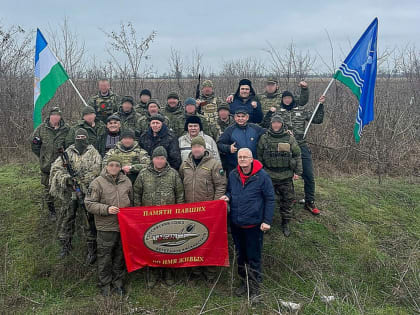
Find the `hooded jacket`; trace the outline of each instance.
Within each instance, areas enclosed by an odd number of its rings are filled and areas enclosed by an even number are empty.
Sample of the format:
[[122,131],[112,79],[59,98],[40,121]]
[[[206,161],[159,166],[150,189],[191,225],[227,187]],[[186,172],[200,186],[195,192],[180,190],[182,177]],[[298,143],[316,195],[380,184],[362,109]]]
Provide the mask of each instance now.
[[274,212],[274,206],[275,202],[274,195],[274,189],[269,175],[263,170],[263,166],[258,160],[254,160],[252,170],[250,176],[245,176],[239,166],[232,171],[229,176],[226,195],[229,199],[230,209],[230,218],[232,223],[238,226],[242,226],[257,225],[263,223],[271,225]]

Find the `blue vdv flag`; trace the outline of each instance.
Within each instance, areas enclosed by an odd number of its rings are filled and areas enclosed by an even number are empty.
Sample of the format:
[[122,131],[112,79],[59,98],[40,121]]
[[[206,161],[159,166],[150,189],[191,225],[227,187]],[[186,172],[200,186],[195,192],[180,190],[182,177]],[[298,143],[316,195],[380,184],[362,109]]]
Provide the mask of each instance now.
[[377,70],[377,42],[378,20],[376,17],[363,34],[344,61],[333,77],[346,85],[355,95],[359,99],[359,104],[354,131],[354,136],[357,144],[360,140],[363,129],[370,122],[374,120],[374,95]]

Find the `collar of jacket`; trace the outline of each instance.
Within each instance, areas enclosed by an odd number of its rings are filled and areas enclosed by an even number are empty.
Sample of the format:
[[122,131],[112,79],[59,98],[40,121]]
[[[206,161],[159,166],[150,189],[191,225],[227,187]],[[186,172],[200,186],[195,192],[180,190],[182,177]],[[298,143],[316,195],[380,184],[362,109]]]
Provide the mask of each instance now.
[[205,150],[204,154],[200,163],[196,166],[193,160],[192,153],[193,152],[190,152],[186,161],[185,162],[192,168],[197,168],[205,162],[211,159],[212,158],[209,151],[207,150]]
[[153,165],[153,162],[151,162],[148,167],[148,170],[154,174],[158,176],[162,176],[166,174],[169,171],[170,167],[169,163],[167,162],[165,167],[160,171],[156,170]]
[[270,98],[274,98],[278,96],[278,89],[275,89],[277,90],[273,93],[271,93],[265,92],[265,95],[266,97],[272,99]]
[[126,179],[126,177],[120,172],[115,178],[108,173],[106,169],[106,167],[104,167],[101,172],[100,176],[101,176],[111,183],[114,184],[118,184],[124,182]]
[[165,109],[169,112],[174,113],[179,111],[183,112],[183,110],[180,101],[177,106],[173,108],[171,107],[167,104],[166,105]]
[[285,124],[283,124],[280,130],[277,132],[274,131],[270,125],[270,129],[269,127],[268,132],[270,135],[270,136],[278,138],[282,137],[286,135],[288,135],[288,134],[284,125]]
[[[75,144],[73,144],[68,147],[68,150],[72,151],[78,155],[80,156],[80,154],[78,150],[76,149]],[[96,150],[91,144],[88,144],[87,148],[86,146],[86,149],[82,155],[84,155],[93,149]]]
[[121,141],[120,141],[116,144],[117,150],[118,148],[121,152],[125,152],[125,153],[134,151],[138,146],[139,146],[137,141],[134,141],[133,146],[131,148],[127,148],[122,145]]
[[111,91],[113,90],[108,90],[108,93],[106,95],[102,95],[102,94],[99,90],[98,93],[98,97],[107,98],[108,98],[114,95],[115,94]]
[[[161,130],[158,132],[156,137],[161,137],[167,134],[168,132],[168,128],[164,122],[162,125],[162,126]],[[149,126],[148,133],[151,137],[154,137],[154,135],[153,131],[151,127],[150,128]]]
[[211,100],[216,97],[215,96],[214,92],[213,91],[211,94],[206,96],[207,95],[201,94],[200,95],[200,99],[202,100],[209,101],[207,100]]

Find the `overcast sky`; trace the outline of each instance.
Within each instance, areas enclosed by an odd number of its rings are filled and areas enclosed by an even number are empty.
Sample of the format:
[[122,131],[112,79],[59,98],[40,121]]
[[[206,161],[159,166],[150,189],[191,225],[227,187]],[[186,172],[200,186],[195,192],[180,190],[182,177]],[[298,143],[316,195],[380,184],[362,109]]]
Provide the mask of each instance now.
[[242,57],[255,57],[267,59],[268,55],[263,51],[268,41],[281,52],[292,40],[301,51],[310,50],[314,55],[318,54],[329,61],[331,53],[326,29],[330,35],[338,58],[347,53],[373,19],[378,16],[379,22],[378,46],[380,51],[397,46],[402,47],[409,43],[420,46],[420,1],[391,1],[387,0],[375,1],[362,0],[342,1],[311,1],[307,0],[289,1],[230,1],[156,0],[152,1],[134,0],[103,0],[99,1],[77,0],[68,1],[52,0],[33,1],[13,0],[3,0],[1,7],[0,21],[4,25],[19,24],[26,30],[35,30],[38,26],[41,30],[57,27],[66,16],[71,27],[85,43],[89,57],[94,55],[100,60],[106,60],[106,39],[100,28],[110,31],[119,29],[119,24],[123,21],[131,21],[140,35],[146,36],[154,29],[158,34],[150,49],[151,62],[158,73],[168,72],[168,60],[172,46],[189,58],[194,48],[203,53],[203,62],[207,67],[217,71],[223,62]]

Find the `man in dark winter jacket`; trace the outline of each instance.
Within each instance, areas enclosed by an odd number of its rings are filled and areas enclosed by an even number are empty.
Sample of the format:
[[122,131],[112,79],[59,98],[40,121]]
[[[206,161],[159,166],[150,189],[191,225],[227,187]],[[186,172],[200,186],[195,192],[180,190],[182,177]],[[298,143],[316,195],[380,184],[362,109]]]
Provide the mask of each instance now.
[[150,125],[149,129],[142,134],[139,138],[138,141],[141,147],[147,151],[150,156],[152,155],[153,151],[156,147],[160,146],[164,147],[168,154],[167,160],[171,167],[178,170],[181,164],[181,158],[178,141],[177,137],[171,132],[164,122],[165,118],[160,114],[156,114],[151,117]]
[[266,130],[256,124],[248,123],[249,115],[247,111],[243,108],[239,108],[236,112],[234,117],[235,121],[234,125],[228,127],[225,131],[219,138],[217,142],[218,148],[221,153],[225,155],[227,172],[229,174],[237,165],[237,153],[240,148],[249,148],[255,157],[257,153],[257,145],[260,137]]
[[242,79],[239,83],[238,89],[237,90],[233,97],[233,101],[230,105],[230,110],[231,114],[235,114],[238,108],[245,108],[249,115],[250,116],[249,121],[252,123],[260,123],[263,118],[263,114],[262,110],[261,105],[256,97],[256,94],[253,88],[250,80],[246,79]]
[[[272,221],[274,209],[274,189],[269,175],[263,170],[263,166],[258,160],[254,160],[251,150],[247,148],[243,148],[238,151],[238,167],[229,174],[228,185],[226,194],[220,198],[230,203],[230,211],[229,215],[231,224],[231,231],[237,253],[238,273],[242,280],[241,286],[235,290],[236,295],[241,296],[246,294],[248,289],[247,284],[249,282],[249,288],[250,296],[253,301],[258,301],[259,297],[259,286],[262,281],[261,256],[263,244],[263,233],[270,229]],[[248,281],[245,280],[248,274]]]

